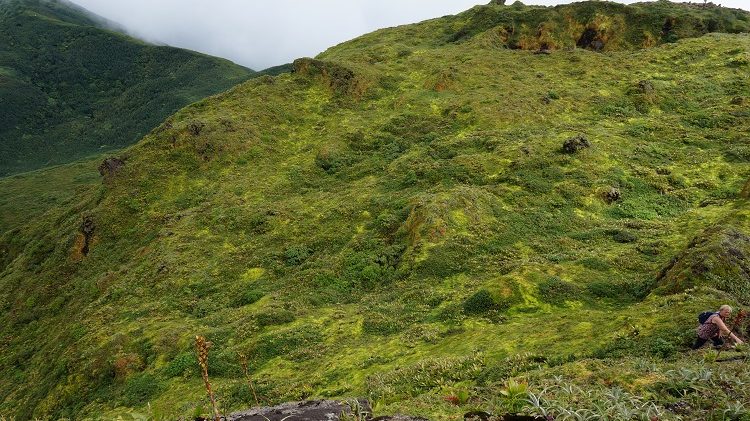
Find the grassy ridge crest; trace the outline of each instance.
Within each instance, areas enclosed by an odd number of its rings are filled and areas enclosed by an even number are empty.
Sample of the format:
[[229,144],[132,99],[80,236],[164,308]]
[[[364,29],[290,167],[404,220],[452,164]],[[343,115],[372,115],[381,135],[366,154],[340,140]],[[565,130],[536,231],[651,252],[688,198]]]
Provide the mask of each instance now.
[[[0,236],[1,337],[0,411],[21,417],[112,417],[136,412],[169,419],[202,413],[206,401],[192,346],[197,333],[213,342],[208,369],[223,408],[229,411],[253,404],[238,355],[246,355],[259,397],[268,403],[311,397],[370,396],[379,413],[405,412],[446,420],[473,409],[514,410],[514,403],[501,398],[513,379],[526,382],[533,393],[546,391],[552,411],[585,408],[655,408],[662,419],[676,419],[675,407],[700,420],[745,410],[728,404],[748,396],[739,383],[704,389],[696,378],[719,384],[735,368],[740,381],[748,376],[739,363],[715,367],[700,354],[682,355],[692,338],[695,314],[721,303],[744,304],[746,289],[730,283],[747,259],[746,188],[750,173],[747,61],[750,39],[747,34],[707,34],[643,49],[623,49],[598,53],[583,48],[542,53],[485,42],[495,25],[457,43],[448,38],[471,20],[472,12],[376,32],[295,63],[293,73],[253,80],[183,108],[118,157],[125,164],[98,184],[81,177],[81,190],[58,206]],[[712,263],[696,277],[686,277],[708,252]],[[511,13],[547,13],[547,9],[510,6]],[[444,398],[465,393],[471,398],[457,406]],[[614,6],[592,2],[571,6],[607,10]],[[658,4],[684,13],[701,13],[688,6]]]

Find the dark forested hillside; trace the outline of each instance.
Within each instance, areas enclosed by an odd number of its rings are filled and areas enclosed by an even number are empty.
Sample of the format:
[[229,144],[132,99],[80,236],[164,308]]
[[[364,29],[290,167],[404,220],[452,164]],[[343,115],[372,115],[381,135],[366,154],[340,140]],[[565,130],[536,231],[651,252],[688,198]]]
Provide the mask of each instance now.
[[[11,215],[0,238],[0,411],[21,419],[197,419],[211,412],[194,347],[196,334],[209,340],[208,374],[222,411],[313,397],[369,397],[377,414],[407,413],[435,420],[461,420],[467,411],[526,412],[554,419],[745,420],[750,414],[748,348],[729,351],[691,351],[698,313],[726,304],[738,307],[750,305],[750,21],[748,13],[716,7],[660,2],[627,6],[598,1],[546,8],[491,3],[456,15],[371,33],[292,64],[293,72],[260,77],[178,110],[136,144],[111,156],[97,180],[96,160],[0,179],[0,211]],[[71,194],[52,194],[42,182],[63,177]],[[748,334],[748,320],[731,319],[739,334]],[[32,203],[38,195],[56,206]]]
[[67,2],[55,0],[5,0],[0,3],[0,176],[66,162],[103,150],[118,148],[134,143],[170,114],[189,103],[222,91],[251,77],[252,71],[225,60],[171,47],[150,45],[118,32],[116,25]]

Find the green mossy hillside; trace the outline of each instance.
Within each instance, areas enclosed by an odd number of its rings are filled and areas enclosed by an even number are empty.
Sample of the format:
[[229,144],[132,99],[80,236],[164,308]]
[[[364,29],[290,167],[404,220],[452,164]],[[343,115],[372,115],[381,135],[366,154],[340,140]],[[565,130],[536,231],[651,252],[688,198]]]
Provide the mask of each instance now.
[[171,47],[150,45],[113,30],[116,26],[74,5],[61,1],[15,0],[0,3],[0,97],[2,101],[0,116],[0,176],[68,162],[93,154],[120,148],[134,143],[176,110],[202,98],[218,93],[253,76],[255,72],[225,60]]
[[334,47],[322,54],[323,59],[335,60],[340,57],[376,65],[381,62],[388,63],[423,49],[439,49],[452,44],[479,42],[485,47],[533,50],[549,50],[582,48],[599,51],[615,51],[645,48],[711,33],[741,33],[750,31],[750,18],[745,10],[718,7],[714,5],[677,4],[662,0],[628,5],[605,1],[579,2],[551,7],[539,6],[526,6],[519,2],[506,6],[491,2],[487,5],[478,5],[465,12],[408,26],[396,31],[387,29],[380,30]]
[[[660,291],[664,293],[673,293],[700,286],[712,286],[731,294],[743,302],[750,302],[750,228],[745,211],[741,218],[737,216],[707,229],[691,241],[683,252],[674,258],[663,270],[657,280]],[[743,207],[748,204],[742,203]]]
[[[295,61],[293,73],[255,79],[180,110],[133,146],[116,154],[125,165],[95,184],[85,175],[72,182],[80,191],[58,199],[66,205],[32,209],[37,216],[22,224],[19,209],[0,191],[0,208],[17,216],[11,230],[0,235],[0,370],[0,413],[18,417],[113,418],[138,415],[169,419],[207,414],[207,400],[193,350],[195,334],[210,340],[209,374],[224,411],[252,406],[240,356],[245,354],[258,397],[266,404],[311,397],[370,396],[379,414],[398,412],[454,420],[470,409],[516,410],[518,403],[500,396],[527,396],[512,380],[545,397],[548,410],[657,411],[661,419],[721,419],[722,414],[748,414],[735,402],[747,399],[743,364],[711,362],[710,354],[688,353],[698,313],[722,304],[747,305],[745,290],[733,289],[740,259],[723,246],[726,238],[746,255],[746,184],[750,174],[747,103],[749,34],[711,34],[650,47],[597,52],[582,48],[541,53],[486,42],[487,31],[450,43],[442,30],[477,13],[476,8],[464,14],[377,32],[330,49],[316,58]],[[616,6],[630,13],[656,6],[688,15],[737,12],[660,3],[655,6]],[[706,250],[714,267],[696,279],[690,270]],[[41,172],[7,179],[9,189],[45,175]],[[548,13],[554,9],[508,6],[509,13]],[[569,8],[611,10],[611,4],[590,1]]]

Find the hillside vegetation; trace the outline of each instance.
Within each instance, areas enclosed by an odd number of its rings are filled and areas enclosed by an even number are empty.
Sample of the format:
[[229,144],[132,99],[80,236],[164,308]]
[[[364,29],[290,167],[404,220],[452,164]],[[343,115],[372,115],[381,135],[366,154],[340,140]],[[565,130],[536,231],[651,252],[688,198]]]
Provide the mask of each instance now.
[[0,99],[0,176],[68,162],[105,150],[111,150],[133,144],[172,113],[190,103],[225,90],[234,85],[250,78],[255,72],[225,60],[173,47],[150,45],[125,35],[114,25],[70,3],[56,0],[2,0],[0,4]]
[[[742,11],[662,2],[624,6],[599,1],[551,8],[483,5],[461,14],[373,33],[332,48],[314,59],[297,59],[293,74],[260,77],[178,111],[131,148],[119,153],[97,186],[83,175],[76,193],[0,235],[0,412],[17,417],[173,419],[210,413],[193,345],[196,334],[210,340],[209,373],[223,411],[256,404],[243,371],[243,354],[259,400],[267,404],[309,397],[370,397],[378,414],[399,412],[439,419],[460,419],[467,410],[524,411],[570,419],[746,419],[750,370],[745,362],[713,362],[716,352],[689,352],[698,313],[726,303],[736,306],[750,303],[750,137],[750,15]],[[3,181],[28,183],[38,173]]]

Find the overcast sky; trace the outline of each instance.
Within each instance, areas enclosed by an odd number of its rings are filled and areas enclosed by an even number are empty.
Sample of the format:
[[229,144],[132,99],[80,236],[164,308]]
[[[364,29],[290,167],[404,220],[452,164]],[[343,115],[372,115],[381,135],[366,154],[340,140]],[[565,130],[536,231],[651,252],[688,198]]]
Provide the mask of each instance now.
[[[194,50],[229,59],[256,70],[290,62],[299,57],[313,56],[334,45],[380,28],[410,23],[461,12],[476,4],[488,4],[489,0],[231,0],[72,0],[76,3],[99,15],[121,24],[133,34],[146,40]],[[750,9],[750,0],[713,0],[725,6]],[[571,1],[538,0],[523,2],[527,4],[559,4]],[[634,0],[624,0],[620,3],[632,3]]]

